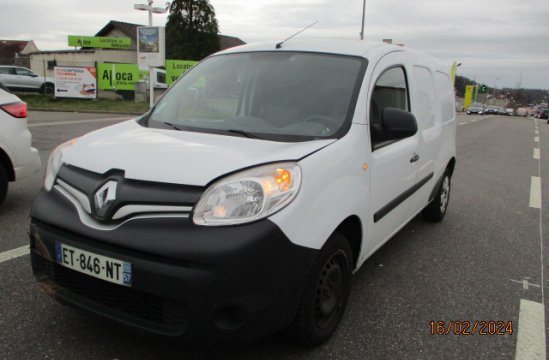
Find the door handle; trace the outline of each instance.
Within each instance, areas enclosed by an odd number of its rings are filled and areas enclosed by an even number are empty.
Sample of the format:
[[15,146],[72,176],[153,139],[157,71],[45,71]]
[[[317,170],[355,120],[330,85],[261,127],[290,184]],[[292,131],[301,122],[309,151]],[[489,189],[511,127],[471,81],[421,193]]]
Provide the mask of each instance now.
[[410,160],[410,163],[413,163],[418,161],[420,157],[418,157],[420,156],[416,153],[415,152]]

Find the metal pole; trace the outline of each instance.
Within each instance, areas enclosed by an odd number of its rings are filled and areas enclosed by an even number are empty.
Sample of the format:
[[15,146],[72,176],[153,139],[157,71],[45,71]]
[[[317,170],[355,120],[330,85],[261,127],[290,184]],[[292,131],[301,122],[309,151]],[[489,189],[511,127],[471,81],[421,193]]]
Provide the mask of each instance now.
[[363,7],[362,22],[360,35],[362,41],[364,38],[364,30],[365,20],[365,16],[366,0],[363,0]]
[[[149,94],[150,92],[149,99],[149,103],[151,109],[154,105],[154,97],[153,76],[153,71],[151,66],[149,66]],[[152,6],[153,0],[148,0],[149,8],[148,7],[149,23],[149,27],[152,27]]]

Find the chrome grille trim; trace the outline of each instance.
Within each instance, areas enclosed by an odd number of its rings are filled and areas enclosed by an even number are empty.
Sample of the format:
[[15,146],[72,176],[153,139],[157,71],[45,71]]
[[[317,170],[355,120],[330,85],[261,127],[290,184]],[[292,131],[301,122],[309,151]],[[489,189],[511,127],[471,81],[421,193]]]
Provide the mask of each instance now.
[[[120,223],[114,224],[110,224],[100,223],[91,216],[91,210],[89,201],[85,194],[76,189],[58,178],[53,188],[70,201],[76,209],[80,220],[85,225],[96,230],[107,231],[111,231],[116,229],[129,221],[141,219],[160,218],[188,218],[192,209],[190,206],[176,206],[154,205],[125,205],[118,210],[113,217],[113,221],[124,217],[131,216]],[[134,216],[130,215],[137,214]]]
[[120,219],[132,214],[143,213],[176,213],[185,214],[187,218],[192,209],[192,207],[188,206],[179,206],[157,205],[125,205],[116,211],[112,218],[114,220]]

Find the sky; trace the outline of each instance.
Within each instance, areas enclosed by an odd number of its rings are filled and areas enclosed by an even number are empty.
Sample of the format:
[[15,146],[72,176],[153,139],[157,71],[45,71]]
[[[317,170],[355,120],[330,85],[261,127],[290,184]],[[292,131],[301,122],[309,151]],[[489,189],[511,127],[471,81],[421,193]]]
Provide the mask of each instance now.
[[[448,63],[455,61],[462,64],[456,73],[492,87],[527,88],[549,89],[549,0],[366,0],[365,40],[376,41],[387,39],[428,53]],[[360,35],[363,0],[209,0],[215,10],[221,34],[238,37],[248,43],[268,41],[281,41],[316,21],[319,23],[297,36],[304,38],[358,39]],[[146,3],[146,0],[99,0],[89,1],[47,0],[0,0],[0,39],[15,40],[33,40],[40,50],[68,49],[67,35],[93,36],[111,20],[142,24],[148,24],[148,12],[133,10],[133,3]],[[155,14],[152,19],[155,26],[165,25],[167,16]],[[165,6],[165,1],[155,0],[153,6]]]

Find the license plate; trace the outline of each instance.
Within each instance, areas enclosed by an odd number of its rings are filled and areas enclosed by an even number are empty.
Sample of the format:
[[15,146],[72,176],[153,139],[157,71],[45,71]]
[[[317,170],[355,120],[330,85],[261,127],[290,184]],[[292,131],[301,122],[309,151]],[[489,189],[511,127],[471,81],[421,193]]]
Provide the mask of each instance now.
[[132,282],[132,268],[131,263],[100,255],[64,244],[60,242],[56,242],[56,262],[60,265],[85,274],[110,282],[126,286],[131,286]]

